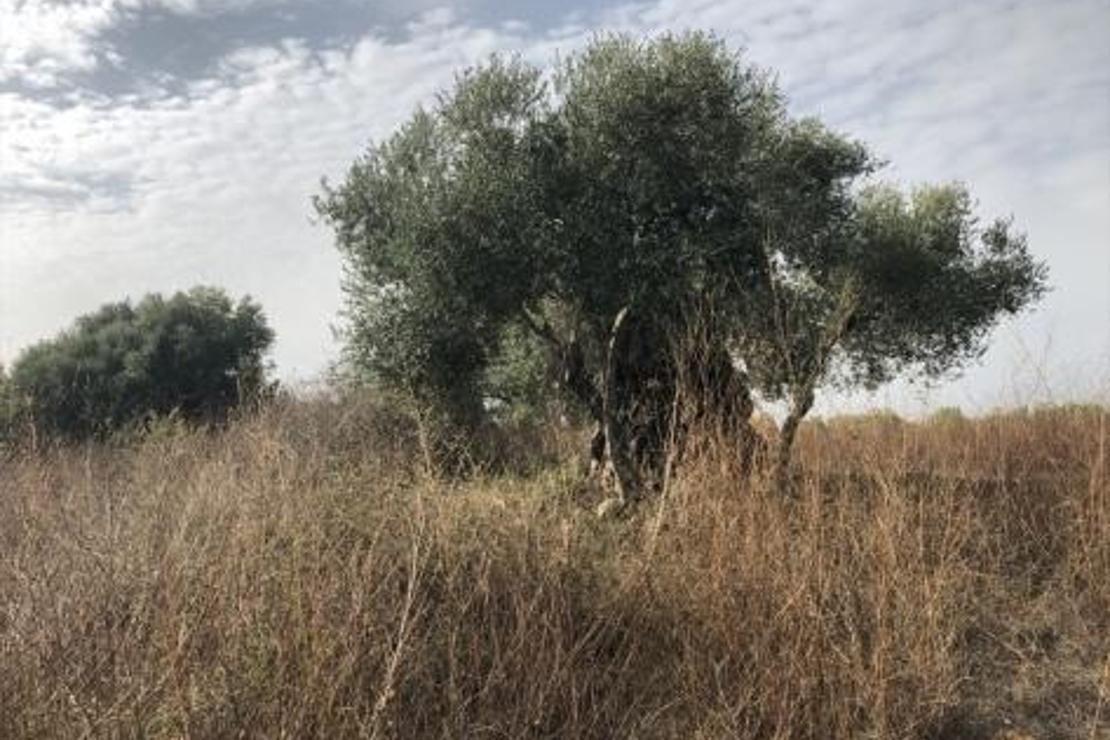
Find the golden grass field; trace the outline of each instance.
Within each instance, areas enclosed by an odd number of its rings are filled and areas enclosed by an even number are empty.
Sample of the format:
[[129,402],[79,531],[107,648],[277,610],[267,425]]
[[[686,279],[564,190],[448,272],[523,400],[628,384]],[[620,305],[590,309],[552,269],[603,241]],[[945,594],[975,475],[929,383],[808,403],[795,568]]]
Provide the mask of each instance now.
[[167,423],[133,442],[39,450],[0,458],[0,738],[1110,738],[1110,493],[1107,410],[1095,407],[1047,409],[968,420],[952,413],[913,425],[882,415],[808,423],[800,434],[794,495],[784,495],[759,478],[742,483],[726,443],[704,435],[664,492],[624,518],[598,519],[595,494],[582,484],[581,436],[571,431],[518,430],[497,442],[500,463],[459,481],[423,474],[409,422],[370,400],[280,402],[210,432]]

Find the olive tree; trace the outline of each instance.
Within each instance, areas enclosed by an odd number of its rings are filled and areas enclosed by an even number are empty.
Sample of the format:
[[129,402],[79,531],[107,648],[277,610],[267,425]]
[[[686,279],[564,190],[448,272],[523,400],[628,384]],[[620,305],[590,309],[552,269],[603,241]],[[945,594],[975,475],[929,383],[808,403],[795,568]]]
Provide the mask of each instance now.
[[[749,65],[712,36],[694,33],[641,40],[620,36],[598,39],[550,71],[502,57],[459,75],[452,89],[354,162],[342,184],[325,187],[315,206],[335,231],[345,270],[347,360],[368,378],[436,406],[452,424],[467,428],[481,421],[490,397],[513,392],[502,372],[504,355],[541,347],[556,391],[572,398],[597,424],[592,453],[612,467],[622,495],[633,495],[658,474],[665,444],[679,430],[677,399],[728,419],[743,439],[749,439],[753,392],[793,402],[779,445],[783,459],[818,386],[837,377],[876,384],[906,369],[937,374],[978,353],[986,331],[1001,313],[1020,310],[1042,290],[1043,271],[1004,222],[977,230],[967,196],[958,188],[923,189],[908,202],[894,190],[866,184],[879,166],[864,146],[811,121],[792,118],[769,75]],[[687,350],[690,336],[699,337],[697,351]]]

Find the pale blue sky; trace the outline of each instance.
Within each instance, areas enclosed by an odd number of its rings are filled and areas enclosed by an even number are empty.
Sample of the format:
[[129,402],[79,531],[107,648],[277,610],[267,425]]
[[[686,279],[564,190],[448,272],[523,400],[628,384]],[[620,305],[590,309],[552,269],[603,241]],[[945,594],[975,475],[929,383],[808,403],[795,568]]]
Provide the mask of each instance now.
[[750,61],[776,70],[794,113],[815,115],[865,141],[892,164],[882,176],[903,183],[963,179],[978,197],[983,216],[1011,215],[1051,270],[1052,293],[1036,312],[999,328],[987,357],[960,377],[928,390],[896,385],[875,394],[836,398],[824,409],[891,405],[910,413],[953,402],[975,410],[1021,402],[1109,396],[1110,387],[1110,3],[1106,0],[935,0],[847,0],[822,4],[765,0],[658,0],[642,2],[436,2],[432,0],[0,0],[0,360],[9,363],[19,350],[107,301],[210,282],[260,299],[279,335],[274,357],[282,378],[306,380],[337,354],[330,330],[339,308],[339,264],[327,230],[311,223],[309,200],[323,174],[336,179],[370,140],[385,136],[417,105],[450,83],[454,70],[508,49],[541,63],[580,46],[593,32],[709,29],[747,50]]

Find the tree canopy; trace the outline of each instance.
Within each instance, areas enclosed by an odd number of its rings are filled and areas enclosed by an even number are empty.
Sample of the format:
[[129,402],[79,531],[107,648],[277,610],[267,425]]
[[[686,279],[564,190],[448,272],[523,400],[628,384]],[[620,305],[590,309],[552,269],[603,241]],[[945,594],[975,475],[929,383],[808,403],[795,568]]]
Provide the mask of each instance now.
[[[512,396],[521,384],[506,383],[505,356],[534,371],[520,356],[540,353],[555,387],[597,420],[604,456],[627,471],[657,463],[681,378],[694,378],[699,403],[744,424],[752,411],[751,393],[791,404],[780,451],[783,459],[817,389],[828,382],[878,384],[906,372],[932,377],[956,369],[982,351],[987,333],[1000,317],[1023,309],[1044,292],[1045,268],[1030,256],[1024,239],[1004,219],[981,225],[962,185],[921,186],[909,195],[874,180],[880,164],[864,145],[809,118],[791,117],[773,80],[708,34],[694,33],[643,40],[620,36],[600,38],[547,72],[515,58],[498,58],[462,73],[431,109],[419,109],[395,134],[358,157],[339,186],[326,185],[315,207],[334,229],[345,264],[347,358],[364,376],[437,406],[455,423],[472,424],[482,417],[489,396]],[[679,339],[700,337],[698,351],[679,351]]]
[[127,301],[104,305],[95,312],[79,317],[71,328],[24,351],[13,364],[4,391],[9,414],[20,416],[43,432],[73,438],[104,434],[146,417],[177,412],[187,419],[214,418],[261,388],[265,382],[264,356],[274,339],[259,305],[246,298],[234,304],[221,289],[200,287],[165,298],[157,294],[148,295],[134,306]]

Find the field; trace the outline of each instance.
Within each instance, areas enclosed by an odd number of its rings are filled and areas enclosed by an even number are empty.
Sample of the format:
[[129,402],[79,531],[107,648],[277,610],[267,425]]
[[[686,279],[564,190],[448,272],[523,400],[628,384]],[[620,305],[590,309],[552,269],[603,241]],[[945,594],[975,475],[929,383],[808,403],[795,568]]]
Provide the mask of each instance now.
[[706,433],[678,467],[665,492],[622,519],[596,516],[597,494],[583,485],[582,432],[522,428],[484,443],[499,454],[482,472],[450,480],[425,474],[413,423],[373,400],[276,403],[211,432],[166,423],[132,442],[41,450],[0,458],[0,738],[1009,738],[1110,738],[1110,480],[1108,476],[1108,411],[1094,407],[1042,409],[970,420],[950,413],[913,425],[884,414],[807,423],[800,434],[793,491],[785,496],[758,475],[743,483],[727,442]]

